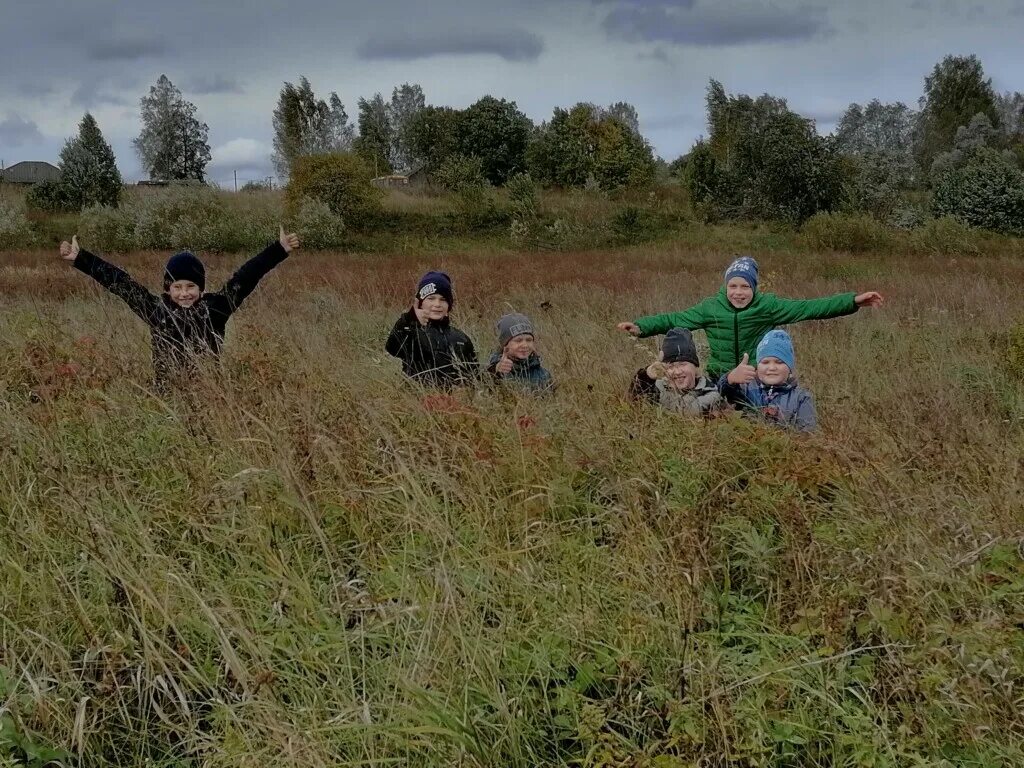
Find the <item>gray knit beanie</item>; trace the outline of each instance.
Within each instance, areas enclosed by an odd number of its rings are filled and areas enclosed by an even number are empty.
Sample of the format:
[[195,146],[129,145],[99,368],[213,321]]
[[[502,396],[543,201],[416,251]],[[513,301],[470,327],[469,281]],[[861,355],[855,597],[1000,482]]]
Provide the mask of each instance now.
[[524,334],[535,335],[534,327],[529,318],[522,314],[516,313],[511,313],[503,316],[498,320],[496,327],[498,338],[498,343],[499,349],[504,349],[510,340],[516,336]]

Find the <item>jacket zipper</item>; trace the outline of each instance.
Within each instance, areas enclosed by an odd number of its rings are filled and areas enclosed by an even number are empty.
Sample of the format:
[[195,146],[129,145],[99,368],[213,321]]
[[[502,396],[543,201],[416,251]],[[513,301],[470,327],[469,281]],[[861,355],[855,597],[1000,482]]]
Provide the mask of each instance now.
[[733,367],[739,364],[740,360],[739,325],[738,321],[739,313],[734,310],[734,360]]

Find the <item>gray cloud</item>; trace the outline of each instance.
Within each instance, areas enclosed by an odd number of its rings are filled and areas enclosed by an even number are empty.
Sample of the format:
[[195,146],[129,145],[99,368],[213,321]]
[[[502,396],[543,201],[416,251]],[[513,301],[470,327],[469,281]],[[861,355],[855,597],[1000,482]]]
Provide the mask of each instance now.
[[245,92],[238,80],[220,75],[204,75],[196,76],[187,81],[183,89],[187,93],[191,93],[199,95],[233,94],[241,94]]
[[161,55],[168,52],[168,46],[164,39],[155,37],[129,36],[98,39],[90,45],[87,51],[87,56],[94,61],[103,62],[135,61],[145,58]]
[[129,99],[120,94],[108,89],[103,83],[92,80],[79,84],[72,93],[70,99],[72,105],[86,109],[92,109],[104,106],[126,106],[132,103]]
[[809,6],[787,9],[771,4],[687,4],[658,2],[640,3],[633,0],[620,1],[604,20],[603,26],[610,38],[634,42],[652,42],[699,46],[723,46],[755,43],[788,42],[809,40],[829,31],[823,9]]
[[658,46],[649,51],[642,51],[636,55],[639,60],[646,60],[653,61],[671,66],[672,62],[665,49],[661,46]]
[[372,37],[359,47],[358,54],[362,59],[408,61],[446,55],[495,55],[507,61],[533,61],[538,59],[544,48],[543,40],[537,35],[524,29],[510,28],[475,32],[452,30],[434,34],[419,34],[409,31],[386,36]]
[[12,147],[19,147],[30,144],[41,143],[44,139],[43,135],[36,123],[15,113],[8,113],[7,117],[0,122],[0,144]]

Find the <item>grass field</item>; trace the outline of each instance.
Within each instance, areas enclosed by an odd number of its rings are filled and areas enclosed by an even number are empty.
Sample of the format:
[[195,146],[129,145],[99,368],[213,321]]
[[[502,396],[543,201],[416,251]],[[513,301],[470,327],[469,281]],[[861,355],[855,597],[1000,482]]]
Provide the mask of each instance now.
[[[717,289],[730,248],[677,242],[629,250],[527,254],[508,249],[423,256],[300,252],[269,276],[230,325],[225,365],[189,393],[165,402],[150,394],[148,335],[128,310],[47,251],[6,254],[0,282],[0,760],[42,766],[50,757],[85,766],[850,766],[1024,766],[1024,354],[1007,332],[1023,319],[1024,260],[1008,257],[887,257],[785,250],[759,252],[765,289],[794,297],[873,288],[886,294],[886,308],[793,328],[801,379],[816,395],[822,432],[804,439],[735,421],[691,423],[624,400],[628,379],[656,348],[613,331],[614,323],[649,311],[681,308]],[[441,266],[456,278],[455,320],[488,353],[497,316],[510,308],[530,314],[539,326],[541,351],[561,386],[554,397],[537,400],[481,390],[445,400],[411,390],[381,347],[423,269]],[[138,253],[119,261],[154,287],[165,253]],[[212,256],[213,286],[244,256]]]

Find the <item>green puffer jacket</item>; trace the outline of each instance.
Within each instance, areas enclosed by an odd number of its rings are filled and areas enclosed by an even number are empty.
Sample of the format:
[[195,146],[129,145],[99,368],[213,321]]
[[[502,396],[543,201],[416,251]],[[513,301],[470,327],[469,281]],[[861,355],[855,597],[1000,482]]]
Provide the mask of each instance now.
[[717,295],[709,297],[687,310],[646,317],[635,320],[640,329],[640,337],[663,334],[675,327],[705,330],[710,348],[710,358],[704,367],[708,375],[714,380],[736,367],[746,352],[754,365],[757,344],[766,332],[778,326],[808,320],[833,318],[857,312],[854,293],[845,293],[823,298],[802,300],[781,298],[771,293],[756,293],[748,306],[738,310],[729,303],[724,286]]

